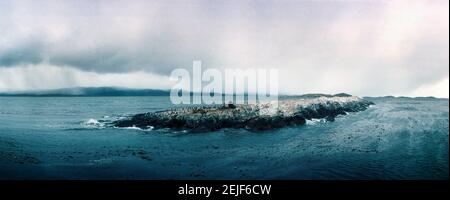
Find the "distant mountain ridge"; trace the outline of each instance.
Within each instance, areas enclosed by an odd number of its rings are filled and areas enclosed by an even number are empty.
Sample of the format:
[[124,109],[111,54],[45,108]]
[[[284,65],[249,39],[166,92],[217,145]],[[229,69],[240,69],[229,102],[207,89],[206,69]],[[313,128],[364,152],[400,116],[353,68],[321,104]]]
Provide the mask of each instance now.
[[145,89],[136,89],[113,87],[75,87],[73,88],[67,88],[46,90],[30,91],[24,91],[10,92],[0,93],[0,96],[60,96],[167,96],[171,94],[169,90]]
[[[44,97],[85,96],[149,96],[170,96],[170,90],[150,89],[139,89],[116,87],[74,87],[72,88],[64,88],[56,89],[38,90],[22,91],[4,92],[0,92],[0,96],[37,97]],[[332,94],[312,93],[314,94],[307,94],[291,95],[279,94],[279,98],[306,98],[329,97],[348,97],[353,95],[345,93]],[[436,97],[429,96],[427,97],[407,97],[401,96],[397,97],[393,96],[386,96],[372,97],[366,96],[365,98],[404,98],[427,99],[435,99]],[[196,94],[198,95],[198,93],[190,93],[191,95]],[[222,95],[217,93],[216,93],[216,95]],[[442,99],[448,99],[447,97]]]

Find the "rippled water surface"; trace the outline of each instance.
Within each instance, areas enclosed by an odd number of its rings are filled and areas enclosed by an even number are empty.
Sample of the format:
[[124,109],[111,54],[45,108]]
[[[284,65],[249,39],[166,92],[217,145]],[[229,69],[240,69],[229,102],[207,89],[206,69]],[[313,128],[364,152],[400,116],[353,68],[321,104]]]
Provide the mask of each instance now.
[[376,104],[365,111],[338,117],[335,122],[325,122],[321,120],[310,121],[305,125],[261,132],[254,132],[238,129],[228,129],[207,133],[190,133],[181,131],[161,130],[144,131],[134,128],[115,128],[107,126],[110,121],[133,114],[166,109],[172,106],[168,97],[0,97],[0,179],[448,179],[449,139],[449,99],[415,98],[368,98]]

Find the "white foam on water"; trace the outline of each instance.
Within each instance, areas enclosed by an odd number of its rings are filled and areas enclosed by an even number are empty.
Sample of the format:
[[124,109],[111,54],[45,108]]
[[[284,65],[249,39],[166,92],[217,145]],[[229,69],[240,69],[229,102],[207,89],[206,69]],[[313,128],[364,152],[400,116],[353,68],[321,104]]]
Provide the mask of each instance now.
[[141,128],[134,126],[130,127],[124,127],[123,129],[137,130],[143,130]]
[[147,131],[151,131],[155,128],[152,126],[148,126],[144,129],[134,126],[130,126],[132,127],[117,127],[115,128],[123,129],[132,130]]
[[321,123],[325,123],[326,121],[327,120],[323,118],[321,119],[314,119],[314,118],[310,120],[306,120],[306,125],[313,125]]
[[89,128],[104,128],[105,124],[101,122],[100,122],[97,120],[92,118],[90,119],[89,119],[83,123],[83,125]]

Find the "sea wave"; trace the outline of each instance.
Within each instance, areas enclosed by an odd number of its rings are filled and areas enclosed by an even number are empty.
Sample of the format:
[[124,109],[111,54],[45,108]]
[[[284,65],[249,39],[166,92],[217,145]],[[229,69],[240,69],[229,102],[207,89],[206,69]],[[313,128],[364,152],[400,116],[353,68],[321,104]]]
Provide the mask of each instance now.
[[84,126],[88,128],[103,128],[105,127],[105,123],[102,121],[100,121],[96,119],[91,118],[89,119],[84,122],[83,123]]
[[115,115],[109,116],[110,115],[105,115],[100,118],[96,119],[97,118],[90,118],[81,122],[81,126],[84,128],[93,129],[101,129],[105,128],[114,127],[112,123],[117,120],[122,120],[128,117],[130,115],[121,115],[113,116]]
[[325,123],[328,121],[324,118],[318,119],[314,119],[314,118],[310,120],[306,120],[306,125],[314,125],[324,123]]
[[114,126],[114,128],[120,129],[131,130],[146,131],[144,132],[151,131],[155,128],[152,126],[148,126],[144,128],[136,127],[137,126],[123,127],[118,127]]

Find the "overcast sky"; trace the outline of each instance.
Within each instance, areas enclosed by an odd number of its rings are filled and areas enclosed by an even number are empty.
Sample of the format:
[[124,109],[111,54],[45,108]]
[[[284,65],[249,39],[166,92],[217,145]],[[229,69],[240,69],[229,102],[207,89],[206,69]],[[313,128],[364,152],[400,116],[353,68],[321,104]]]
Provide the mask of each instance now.
[[167,77],[173,69],[181,67],[192,68],[192,60],[202,60],[204,68],[278,68],[280,75],[280,93],[333,93],[344,92],[364,96],[396,95],[449,97],[449,6],[447,0],[393,1],[252,1],[166,1],[139,0],[119,1],[48,1],[0,0],[0,91],[43,89],[82,86],[115,86],[139,88],[170,88],[172,84]]

